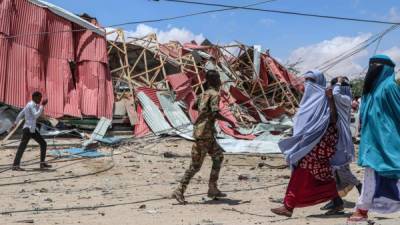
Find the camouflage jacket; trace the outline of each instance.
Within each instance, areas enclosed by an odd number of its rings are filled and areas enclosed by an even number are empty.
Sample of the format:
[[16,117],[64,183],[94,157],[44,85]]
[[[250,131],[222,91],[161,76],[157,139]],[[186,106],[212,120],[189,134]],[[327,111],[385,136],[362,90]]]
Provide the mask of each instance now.
[[199,113],[199,115],[194,125],[194,131],[193,135],[195,139],[213,139],[216,133],[215,126],[216,117],[219,110],[219,100],[220,100],[218,91],[214,89],[210,88],[210,89],[206,90],[202,95],[198,97],[196,101],[195,106]]

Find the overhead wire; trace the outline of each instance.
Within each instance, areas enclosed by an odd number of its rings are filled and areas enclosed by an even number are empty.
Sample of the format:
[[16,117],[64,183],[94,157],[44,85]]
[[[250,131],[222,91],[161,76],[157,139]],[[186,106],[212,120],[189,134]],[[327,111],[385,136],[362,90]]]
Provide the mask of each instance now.
[[[282,14],[301,16],[327,19],[331,19],[347,21],[360,22],[370,23],[383,24],[396,25],[400,25],[400,22],[395,22],[379,20],[375,20],[356,18],[346,17],[334,16],[318,14],[306,13],[290,11],[279,10],[269,9],[264,9],[248,7],[242,6],[244,7],[224,4],[210,3],[182,0],[163,0],[162,1],[180,3],[208,6],[219,7],[234,7],[239,9],[243,9],[247,10],[264,12]],[[155,0],[157,1],[161,1],[161,0]]]
[[[235,6],[229,7],[222,9],[209,10],[192,13],[175,16],[156,19],[143,20],[120,23],[109,25],[103,27],[110,28],[116,28],[131,25],[150,23],[162,22],[190,17],[200,15],[226,11],[232,10],[239,9],[242,7],[248,7],[255,6],[275,1],[278,1],[276,0],[265,0],[251,4],[243,6]],[[10,39],[22,37],[27,36],[46,35],[51,34],[55,34],[69,32],[81,32],[89,30],[94,31],[99,29],[91,28],[82,28],[80,29],[72,29],[53,31],[42,32],[30,33],[24,33],[16,35],[6,36],[0,37],[0,39]]]
[[374,35],[366,40],[362,42],[348,50],[324,62],[318,66],[316,68],[324,72],[328,71],[341,62],[357,54],[365,49],[369,47],[374,43],[380,40],[386,35],[392,31],[397,30],[400,26],[400,25],[394,25],[378,34]]
[[[219,9],[203,11],[199,12],[175,16],[156,19],[143,20],[120,23],[110,25],[102,27],[111,28],[115,28],[124,26],[131,25],[146,23],[152,23],[161,22],[179,19],[200,15],[218,12],[240,9],[273,13],[285,14],[292,15],[312,17],[320,18],[341,20],[359,22],[372,23],[381,24],[400,25],[400,22],[394,22],[379,20],[372,20],[355,18],[334,16],[315,14],[296,12],[277,10],[255,8],[251,7],[258,5],[270,2],[276,1],[278,0],[267,0],[247,5],[241,6],[227,5],[223,4],[209,3],[197,2],[193,1],[173,0],[165,0],[163,1],[191,4],[204,5],[218,7],[224,7],[223,9]],[[15,35],[6,36],[0,37],[0,39],[11,39],[26,36],[42,35],[62,33],[67,32],[82,32],[88,30],[94,31],[99,29],[97,28],[83,28],[81,29],[71,29],[54,31],[30,33],[26,33]]]

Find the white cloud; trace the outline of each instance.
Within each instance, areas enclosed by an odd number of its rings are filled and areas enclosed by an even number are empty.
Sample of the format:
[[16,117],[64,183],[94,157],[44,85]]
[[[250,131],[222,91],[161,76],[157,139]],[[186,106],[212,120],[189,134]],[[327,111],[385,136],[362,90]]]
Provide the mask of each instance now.
[[382,52],[382,54],[388,55],[396,64],[399,68],[400,66],[400,47],[396,46],[393,47]]
[[263,18],[259,20],[259,23],[267,27],[271,27],[276,21],[272,19],[267,18]]
[[[155,33],[160,43],[166,43],[170,41],[177,41],[181,43],[185,43],[189,42],[193,40],[197,42],[197,43],[201,43],[205,38],[203,34],[195,34],[189,30],[185,28],[181,28],[173,27],[169,25],[166,30],[162,30],[143,24],[138,24],[135,31],[125,31],[126,37],[134,37],[138,38],[143,37],[147,35]],[[111,35],[106,38],[111,39],[115,39],[115,36]],[[108,28],[105,30],[109,31],[116,30],[113,28]]]
[[[290,63],[301,61],[297,68],[303,73],[304,73],[321,65],[328,60],[330,60],[351,49],[367,39],[372,35],[370,34],[361,34],[354,37],[348,37],[340,36],[314,44],[296,49],[290,54],[287,61]],[[364,68],[357,62],[363,60],[367,60],[368,52],[367,50],[363,50],[355,55],[343,61],[328,71],[326,74],[331,76],[335,76],[342,75],[351,76],[361,72]]]
[[389,11],[389,20],[393,22],[400,22],[400,13],[398,9],[399,8],[393,7],[391,7]]

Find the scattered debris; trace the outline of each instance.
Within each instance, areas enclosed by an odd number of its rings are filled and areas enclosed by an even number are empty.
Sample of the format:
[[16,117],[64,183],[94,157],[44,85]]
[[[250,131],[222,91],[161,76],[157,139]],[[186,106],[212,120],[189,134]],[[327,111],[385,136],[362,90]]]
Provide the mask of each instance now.
[[249,179],[248,175],[245,175],[241,174],[238,176],[238,180],[248,180]]
[[20,220],[15,222],[18,223],[32,223],[33,225],[34,221],[33,219],[28,219],[26,220]]

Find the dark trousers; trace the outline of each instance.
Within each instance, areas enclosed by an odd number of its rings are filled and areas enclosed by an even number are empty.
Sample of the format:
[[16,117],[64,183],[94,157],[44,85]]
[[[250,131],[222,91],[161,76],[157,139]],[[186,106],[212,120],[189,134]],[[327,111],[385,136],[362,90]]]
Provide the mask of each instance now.
[[29,141],[31,138],[35,140],[40,146],[40,162],[42,163],[45,161],[47,144],[45,140],[43,138],[38,131],[35,131],[35,133],[31,133],[28,127],[23,129],[23,134],[22,139],[18,148],[14,161],[13,166],[19,166],[21,161],[21,159]]

